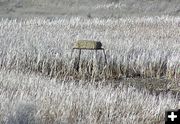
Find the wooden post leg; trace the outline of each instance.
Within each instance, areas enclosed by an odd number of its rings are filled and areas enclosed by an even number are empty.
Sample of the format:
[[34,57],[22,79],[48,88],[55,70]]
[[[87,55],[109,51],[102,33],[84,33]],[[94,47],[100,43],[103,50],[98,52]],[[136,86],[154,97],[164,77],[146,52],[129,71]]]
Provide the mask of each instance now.
[[72,56],[74,52],[74,47],[71,52],[71,58],[72,60]]
[[97,67],[97,62],[98,64],[97,60],[98,62],[97,57],[97,50],[95,50],[94,63],[94,67]]
[[78,60],[76,70],[79,71],[80,63],[81,50],[80,48],[79,51],[78,59],[77,62]]
[[107,64],[107,60],[104,48],[103,51],[105,59],[105,64]]
[[97,63],[97,49],[95,52],[95,57]]

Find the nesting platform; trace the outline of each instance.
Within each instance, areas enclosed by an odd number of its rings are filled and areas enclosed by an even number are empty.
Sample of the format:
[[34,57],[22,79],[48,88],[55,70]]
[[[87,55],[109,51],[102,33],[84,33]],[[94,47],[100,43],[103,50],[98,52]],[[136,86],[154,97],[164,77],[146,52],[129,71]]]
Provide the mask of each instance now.
[[81,50],[95,50],[96,53],[96,55],[98,50],[102,50],[104,55],[105,63],[106,65],[107,61],[106,56],[104,48],[102,48],[102,43],[99,41],[85,40],[79,40],[77,41],[76,41],[73,48],[71,53],[71,57],[72,57],[74,50],[79,50],[78,61],[78,67],[76,67],[77,72],[79,69],[80,55],[81,57]]
[[102,49],[102,43],[98,41],[84,40],[79,40],[74,44],[74,48],[72,49],[88,49],[95,50]]

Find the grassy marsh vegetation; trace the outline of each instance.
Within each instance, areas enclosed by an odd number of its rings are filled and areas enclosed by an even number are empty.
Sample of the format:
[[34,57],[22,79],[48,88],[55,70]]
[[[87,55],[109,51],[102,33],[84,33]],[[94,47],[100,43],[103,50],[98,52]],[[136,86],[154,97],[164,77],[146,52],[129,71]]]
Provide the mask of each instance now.
[[[154,94],[143,88],[137,89],[133,86],[124,85],[119,79],[124,78],[160,78],[172,80],[178,84],[180,76],[180,43],[179,38],[180,30],[180,17],[175,17],[164,16],[160,17],[152,17],[113,19],[98,19],[100,18],[87,19],[79,17],[63,18],[51,18],[15,19],[11,20],[7,19],[1,19],[0,24],[0,122],[8,124],[17,124],[34,123],[38,124],[83,123],[124,123],[142,124],[157,123],[164,123],[164,113],[166,109],[178,109],[179,96],[174,95],[170,92]],[[108,63],[104,65],[103,53],[99,52],[96,57],[92,51],[82,52],[82,57],[80,63],[79,73],[73,68],[76,63],[77,51],[71,58],[71,51],[74,42],[79,39],[88,39],[101,41],[106,51]],[[117,86],[112,79],[116,79]]]
[[[84,19],[76,17],[73,18],[55,19],[54,20],[39,18],[24,20],[13,20],[3,19],[0,23],[1,50],[0,57],[0,62],[1,68],[7,68],[11,69],[13,68],[39,72],[44,73],[53,77],[57,77],[63,75],[70,75],[72,76],[76,74],[77,77],[90,77],[90,78],[98,76],[98,78],[103,79],[127,77],[158,77],[156,78],[164,77],[170,79],[175,79],[179,78],[180,72],[180,62],[179,21],[179,17],[153,17],[118,19]],[[74,42],[79,39],[94,39],[102,42],[103,46],[106,50],[107,58],[108,62],[106,66],[103,65],[103,54],[98,51],[97,59],[93,56],[93,52],[83,52],[80,64],[80,71],[78,74],[72,70],[77,56],[75,53],[71,59],[71,50]]]
[[114,83],[108,82],[107,86],[103,81],[99,82],[69,81],[62,81],[54,79],[51,79],[33,74],[25,74],[13,71],[9,72],[1,69],[0,74],[0,123],[13,124],[63,124],[70,124],[79,123],[83,124],[87,123],[91,123],[95,124],[100,123],[117,123],[128,124],[126,123],[135,124],[164,123],[165,110],[170,109],[178,109],[178,99],[173,97],[171,93],[165,94],[161,94],[157,96],[150,94],[146,89],[138,90],[133,87],[129,87],[126,85],[119,84],[117,87],[114,87]]

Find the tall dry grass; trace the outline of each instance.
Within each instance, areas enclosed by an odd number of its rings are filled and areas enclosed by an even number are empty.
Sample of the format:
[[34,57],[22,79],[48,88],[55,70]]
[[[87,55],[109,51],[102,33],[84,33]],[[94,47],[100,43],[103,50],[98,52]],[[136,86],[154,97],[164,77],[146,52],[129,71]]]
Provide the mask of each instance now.
[[43,76],[39,76],[35,74],[25,74],[14,71],[9,72],[6,70],[0,70],[0,123],[11,124],[69,124],[83,124],[87,123],[98,124],[110,123],[117,124],[145,124],[154,123],[163,124],[164,122],[165,110],[178,108],[178,99],[173,97],[171,93],[155,95],[150,94],[146,89],[138,90],[133,87],[128,87],[120,83],[117,87],[114,87],[113,83],[109,82],[107,83],[102,81],[100,82],[91,82],[63,80],[58,80],[53,78],[52,80]]
[[[144,89],[138,90],[133,87],[124,86],[120,81],[118,86],[114,86],[114,82],[105,80],[114,78],[117,79],[123,77],[150,77],[175,79],[179,79],[180,71],[180,58],[179,25],[180,17],[162,17],[125,18],[123,19],[84,19],[79,17],[63,18],[56,18],[12,19],[14,20],[2,19],[0,22],[0,123],[12,124],[27,123],[37,124],[82,123],[131,123],[135,124],[164,123],[164,119],[165,109],[178,109],[178,96],[174,97],[170,92],[165,94],[161,93],[159,95],[151,94]],[[93,51],[82,52],[82,56],[78,72],[73,68],[77,63],[76,58],[78,53],[76,50],[71,59],[71,51],[74,42],[79,39],[89,39],[101,41],[106,52],[108,62],[105,66],[103,55],[100,51],[96,56]],[[84,81],[89,78],[92,81]],[[103,79],[97,82],[96,79]],[[74,79],[81,79],[79,81]]]
[[[23,71],[33,71],[38,72],[55,77],[73,76],[77,78],[92,78],[102,79],[128,77],[156,77],[158,78],[163,77],[171,79],[178,79],[180,74],[180,43],[179,39],[180,29],[179,25],[180,21],[180,17],[173,17],[163,16],[161,17],[151,17],[114,19],[100,19],[96,18],[92,19],[84,19],[79,17],[63,18],[54,18],[48,19],[44,18],[24,19],[12,19],[14,20],[2,19],[0,22],[0,62],[1,68],[11,69],[15,69]],[[91,39],[101,41],[106,51],[108,63],[104,66],[104,60],[103,55],[100,51],[95,58],[93,51],[82,52],[82,57],[80,63],[80,71],[78,72],[73,68],[76,63],[77,51],[76,51],[71,59],[70,55],[73,44],[77,39]]]

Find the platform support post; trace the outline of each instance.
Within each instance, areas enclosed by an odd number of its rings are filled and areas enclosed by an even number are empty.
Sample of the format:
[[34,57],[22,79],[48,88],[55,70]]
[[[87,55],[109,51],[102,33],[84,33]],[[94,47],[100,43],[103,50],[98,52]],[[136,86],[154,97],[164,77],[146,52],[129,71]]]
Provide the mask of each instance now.
[[72,56],[74,52],[74,47],[71,52],[71,58],[72,60]]
[[107,60],[104,48],[103,50],[105,61],[105,66],[107,64]]
[[[80,65],[81,54],[81,50],[82,50],[84,49],[73,48],[71,52],[71,59],[73,54],[73,53],[75,49],[79,50],[78,56],[75,60],[74,69],[77,71],[79,71]],[[101,49],[85,49],[88,50],[95,50],[95,55],[94,56],[95,58],[93,59],[96,59],[96,62],[97,62],[97,54],[98,50],[102,50],[104,55],[105,65],[107,64],[107,60],[106,56],[105,51],[102,47]],[[95,60],[92,60],[94,61],[95,61]],[[93,63],[94,63],[95,62],[93,62]]]
[[79,71],[80,63],[81,50],[80,48],[79,50],[78,59],[77,60],[76,71]]

